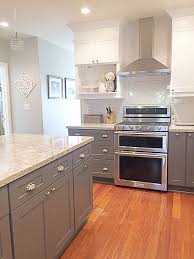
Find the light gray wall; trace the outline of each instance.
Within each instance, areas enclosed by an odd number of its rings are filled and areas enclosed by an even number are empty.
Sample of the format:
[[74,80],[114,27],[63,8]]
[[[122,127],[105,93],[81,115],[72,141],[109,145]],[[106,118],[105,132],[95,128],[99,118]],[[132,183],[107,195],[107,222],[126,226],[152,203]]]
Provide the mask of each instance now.
[[7,63],[9,62],[9,44],[8,40],[2,39],[0,39],[0,62]]
[[[10,60],[9,64],[10,70],[10,76],[11,98],[12,120],[13,132],[16,133],[37,134],[41,134],[43,132],[42,117],[41,93],[40,86],[39,62],[38,55],[38,39],[35,37],[31,38],[25,39],[24,44],[24,51],[20,52],[10,51]],[[14,84],[18,77],[22,72],[28,73],[37,83],[37,84],[27,99],[15,88]],[[31,110],[25,110],[24,106],[25,104],[29,105]]]
[[75,78],[74,61],[74,54],[72,51],[66,50],[44,40],[40,39],[38,40],[39,50],[39,58],[41,78],[42,108],[43,106],[43,126],[45,134],[54,135],[63,135],[67,134],[65,127],[68,124],[79,122],[81,117],[80,114],[80,104],[79,100],[55,99],[48,99],[48,88],[47,75],[52,75],[62,77]]

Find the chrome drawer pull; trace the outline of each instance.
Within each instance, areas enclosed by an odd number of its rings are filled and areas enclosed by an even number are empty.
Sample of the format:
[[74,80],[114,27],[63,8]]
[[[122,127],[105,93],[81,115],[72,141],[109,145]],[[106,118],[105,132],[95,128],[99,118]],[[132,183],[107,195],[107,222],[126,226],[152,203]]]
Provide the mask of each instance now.
[[26,188],[26,189],[28,192],[33,191],[36,187],[37,186],[33,183],[29,183]]
[[83,152],[81,155],[80,153],[80,158],[85,158],[85,154]]
[[191,135],[193,134],[189,134],[189,137],[193,136]]
[[54,186],[52,189],[51,187],[51,190],[52,192],[56,190]]
[[46,196],[49,196],[50,194],[50,192],[48,190],[46,193]]
[[179,136],[178,132],[177,134],[176,132],[176,136]]
[[102,151],[103,153],[107,153],[109,151],[107,149],[103,149]]
[[103,171],[108,171],[108,168],[103,168]]
[[87,167],[86,163],[83,167],[86,168],[87,168]]
[[60,165],[57,167],[58,172],[60,172],[64,171],[64,166]]
[[80,136],[80,134],[78,133],[76,133],[75,136]]
[[108,135],[104,134],[103,133],[102,138],[108,138]]

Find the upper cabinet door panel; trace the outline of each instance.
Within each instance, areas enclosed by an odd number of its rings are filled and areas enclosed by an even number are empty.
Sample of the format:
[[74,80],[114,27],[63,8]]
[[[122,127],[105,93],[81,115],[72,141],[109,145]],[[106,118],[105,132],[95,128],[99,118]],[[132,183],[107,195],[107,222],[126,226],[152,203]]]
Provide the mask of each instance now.
[[94,47],[92,43],[88,42],[82,43],[76,43],[75,48],[75,62],[77,65],[82,64],[92,64],[95,58],[94,55]]
[[118,47],[116,41],[102,41],[98,40],[100,41],[96,41],[95,48],[95,54],[97,62],[101,63],[116,62],[114,63],[118,62]]
[[194,38],[194,29],[193,31],[189,31],[175,32],[173,34],[172,56],[172,69],[171,84],[175,89],[180,87],[185,89],[194,87],[194,65],[193,67],[194,59],[194,50],[193,46]]

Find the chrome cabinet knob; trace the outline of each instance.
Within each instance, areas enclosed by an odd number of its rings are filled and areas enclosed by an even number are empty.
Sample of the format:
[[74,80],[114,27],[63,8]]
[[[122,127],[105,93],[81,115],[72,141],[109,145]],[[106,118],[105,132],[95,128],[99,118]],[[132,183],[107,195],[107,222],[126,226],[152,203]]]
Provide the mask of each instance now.
[[176,136],[179,136],[178,132],[177,134],[176,132]]
[[193,135],[190,133],[189,136],[190,137]]
[[81,153],[80,156],[80,158],[85,158],[85,154],[83,153]]
[[49,196],[50,195],[50,191],[47,191],[46,194],[46,196]]
[[107,149],[103,149],[102,151],[103,153],[107,153],[109,151]]
[[37,186],[33,183],[29,183],[26,188],[26,189],[28,192],[33,191],[36,187]]
[[57,189],[54,187],[52,188],[51,189],[52,193],[53,192]]
[[87,168],[87,167],[86,163],[83,167],[86,168]]
[[104,134],[103,133],[102,138],[108,138],[108,135]]
[[63,165],[59,165],[57,168],[58,172],[60,172],[64,171],[64,166]]
[[104,167],[106,168],[101,169],[104,171],[108,171],[108,168]]

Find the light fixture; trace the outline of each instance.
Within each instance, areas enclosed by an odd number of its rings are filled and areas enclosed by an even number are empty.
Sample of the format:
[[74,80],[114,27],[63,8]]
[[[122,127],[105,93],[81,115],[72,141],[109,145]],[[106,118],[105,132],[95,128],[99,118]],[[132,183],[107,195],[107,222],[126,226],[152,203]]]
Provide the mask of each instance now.
[[9,27],[9,26],[8,22],[4,21],[2,21],[1,23],[0,21],[0,26],[5,28],[8,27]]
[[10,40],[10,46],[11,50],[19,52],[24,50],[24,41],[19,37],[17,32],[16,31],[14,38],[13,36]]
[[89,14],[91,11],[88,7],[82,7],[81,9],[81,13],[85,15]]
[[16,8],[14,8],[14,20],[15,30],[15,34],[10,40],[10,48],[12,51],[16,51],[19,52],[24,50],[24,41],[20,38],[16,29]]

